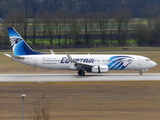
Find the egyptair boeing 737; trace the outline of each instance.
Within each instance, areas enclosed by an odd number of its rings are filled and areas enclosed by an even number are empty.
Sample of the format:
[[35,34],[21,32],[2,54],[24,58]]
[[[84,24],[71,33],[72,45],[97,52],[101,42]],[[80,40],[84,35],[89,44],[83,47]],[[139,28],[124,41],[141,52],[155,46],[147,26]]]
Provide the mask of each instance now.
[[74,70],[78,71],[78,75],[84,76],[85,72],[94,73],[106,73],[110,70],[140,70],[139,74],[142,75],[143,71],[147,71],[148,69],[153,67],[157,65],[155,62],[146,57],[141,56],[137,55],[108,55],[110,54],[93,55],[89,54],[85,55],[70,55],[67,51],[66,54],[56,54],[52,51],[51,50],[51,54],[45,54],[32,50],[30,47],[19,34],[14,28],[8,28],[8,32],[13,52],[13,55],[5,54],[5,55],[9,57],[13,60],[20,63],[31,66],[40,68],[56,70]]

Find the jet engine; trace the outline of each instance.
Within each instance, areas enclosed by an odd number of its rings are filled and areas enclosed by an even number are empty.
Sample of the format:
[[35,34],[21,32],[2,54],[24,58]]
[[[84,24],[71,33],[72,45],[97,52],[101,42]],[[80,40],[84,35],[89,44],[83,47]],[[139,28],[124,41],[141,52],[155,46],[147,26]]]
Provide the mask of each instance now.
[[100,66],[96,66],[92,67],[92,73],[107,73],[108,71],[108,66],[104,65],[98,65]]

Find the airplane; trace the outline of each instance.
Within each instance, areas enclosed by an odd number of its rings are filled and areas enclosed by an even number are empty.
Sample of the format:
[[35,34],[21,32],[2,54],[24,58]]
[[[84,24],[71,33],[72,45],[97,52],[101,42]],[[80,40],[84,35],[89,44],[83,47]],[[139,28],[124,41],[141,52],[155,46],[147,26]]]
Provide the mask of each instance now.
[[118,55],[110,54],[98,54],[75,55],[77,54],[71,55],[67,52],[65,53],[67,54],[56,54],[51,50],[50,49],[51,54],[46,54],[39,52],[33,50],[25,41],[14,28],[8,28],[8,34],[10,39],[11,47],[13,51],[13,55],[7,54],[3,54],[9,57],[14,61],[27,65],[40,68],[56,70],[74,70],[78,71],[78,75],[83,76],[85,75],[85,72],[92,73],[108,73],[108,71],[113,70],[140,70],[139,74],[142,75],[144,70],[145,71],[146,71],[151,68],[156,66],[158,64],[146,57],[137,55],[130,55],[116,54]]

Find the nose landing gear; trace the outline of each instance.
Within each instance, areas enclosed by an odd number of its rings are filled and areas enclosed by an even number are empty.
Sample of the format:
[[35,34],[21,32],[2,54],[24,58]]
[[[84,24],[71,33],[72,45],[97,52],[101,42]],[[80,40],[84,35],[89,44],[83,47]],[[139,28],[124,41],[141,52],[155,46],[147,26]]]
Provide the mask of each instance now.
[[143,71],[148,71],[148,69],[144,69],[140,70],[139,74],[142,75],[143,75]]
[[139,75],[143,75],[143,71],[141,70],[140,69]]

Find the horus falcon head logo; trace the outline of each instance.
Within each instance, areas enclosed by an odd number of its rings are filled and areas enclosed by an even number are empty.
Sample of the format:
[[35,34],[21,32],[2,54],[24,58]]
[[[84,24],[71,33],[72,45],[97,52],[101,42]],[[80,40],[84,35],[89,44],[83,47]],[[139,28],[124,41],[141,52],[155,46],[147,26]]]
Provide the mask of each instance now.
[[133,62],[133,58],[128,56],[114,56],[110,58],[108,66],[110,70],[124,70],[127,66]]
[[22,38],[16,37],[11,37],[10,40],[12,49],[16,44],[17,46],[18,42],[22,41]]

